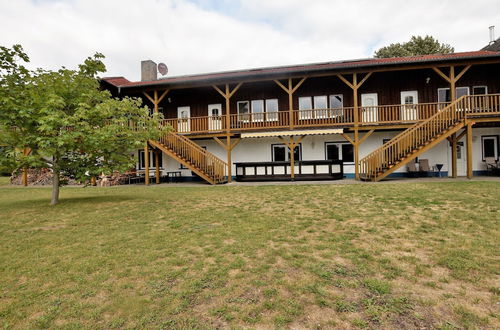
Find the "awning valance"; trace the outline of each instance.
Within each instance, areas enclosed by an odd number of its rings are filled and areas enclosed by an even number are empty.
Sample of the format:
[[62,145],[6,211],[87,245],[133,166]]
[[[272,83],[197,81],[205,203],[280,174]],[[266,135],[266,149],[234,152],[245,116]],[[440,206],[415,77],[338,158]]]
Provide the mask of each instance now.
[[343,134],[343,129],[323,129],[321,130],[301,130],[281,131],[267,132],[245,133],[241,133],[241,138],[258,138],[268,137],[291,136],[299,136],[316,135]]

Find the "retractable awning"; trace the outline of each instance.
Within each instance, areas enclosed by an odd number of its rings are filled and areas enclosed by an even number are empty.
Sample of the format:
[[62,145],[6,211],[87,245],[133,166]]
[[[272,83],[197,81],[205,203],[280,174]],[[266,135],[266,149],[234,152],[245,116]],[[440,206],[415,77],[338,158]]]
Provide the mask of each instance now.
[[242,133],[240,138],[258,138],[268,137],[291,136],[297,136],[318,135],[341,134],[344,132],[343,129],[323,129],[321,130],[303,130],[281,131],[268,132],[246,133]]

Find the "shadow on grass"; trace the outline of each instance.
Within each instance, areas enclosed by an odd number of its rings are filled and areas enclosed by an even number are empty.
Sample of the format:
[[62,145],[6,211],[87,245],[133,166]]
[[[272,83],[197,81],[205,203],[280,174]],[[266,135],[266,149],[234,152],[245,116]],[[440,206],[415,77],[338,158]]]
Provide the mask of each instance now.
[[48,206],[56,208],[60,207],[75,206],[83,206],[87,205],[91,207],[99,204],[108,203],[114,203],[135,200],[140,199],[132,196],[114,195],[108,195],[100,196],[69,197],[61,197],[58,204],[53,206],[49,205],[50,203],[50,198],[42,198],[22,200],[11,202],[10,201],[9,206],[13,207],[18,206],[23,208],[30,207],[43,207]]

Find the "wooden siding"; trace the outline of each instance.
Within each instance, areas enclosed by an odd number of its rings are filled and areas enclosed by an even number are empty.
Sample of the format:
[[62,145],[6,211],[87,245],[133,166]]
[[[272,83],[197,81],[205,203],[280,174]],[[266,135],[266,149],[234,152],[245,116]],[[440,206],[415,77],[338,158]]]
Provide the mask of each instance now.
[[[380,72],[374,73],[362,86],[359,90],[359,99],[363,93],[377,93],[379,105],[400,104],[400,92],[418,90],[418,103],[433,103],[438,101],[437,88],[448,88],[449,84],[431,69],[421,69],[419,70],[411,70]],[[177,108],[183,106],[189,106],[191,111],[191,117],[203,117],[208,115],[208,105],[220,103],[222,107],[222,114],[225,114],[225,100],[212,86],[195,88],[171,90],[159,106],[163,111],[165,118],[177,118]],[[336,76],[308,78],[293,96],[294,107],[297,111],[299,97],[307,96],[341,94],[344,98],[344,107],[352,107],[354,102],[351,89]],[[232,114],[237,114],[237,102],[261,99],[278,99],[279,111],[285,111],[289,110],[288,96],[274,81],[265,81],[263,82],[246,83],[232,96],[230,104]],[[496,64],[472,66],[457,83],[457,87],[469,87],[472,94],[472,86],[487,86],[489,94],[500,93],[500,65]],[[144,97],[138,94],[130,94],[129,96],[141,97],[146,105],[152,107],[151,103]],[[443,72],[448,73],[448,69],[442,68]],[[347,80],[351,79],[350,75],[346,75]],[[359,80],[365,75],[361,74]]]

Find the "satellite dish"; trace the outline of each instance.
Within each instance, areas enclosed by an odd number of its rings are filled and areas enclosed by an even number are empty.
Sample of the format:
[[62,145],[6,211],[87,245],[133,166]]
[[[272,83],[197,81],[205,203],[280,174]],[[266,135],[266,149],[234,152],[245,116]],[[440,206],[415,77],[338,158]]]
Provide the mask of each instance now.
[[158,70],[164,77],[168,72],[168,68],[166,64],[164,63],[159,63],[158,66]]

